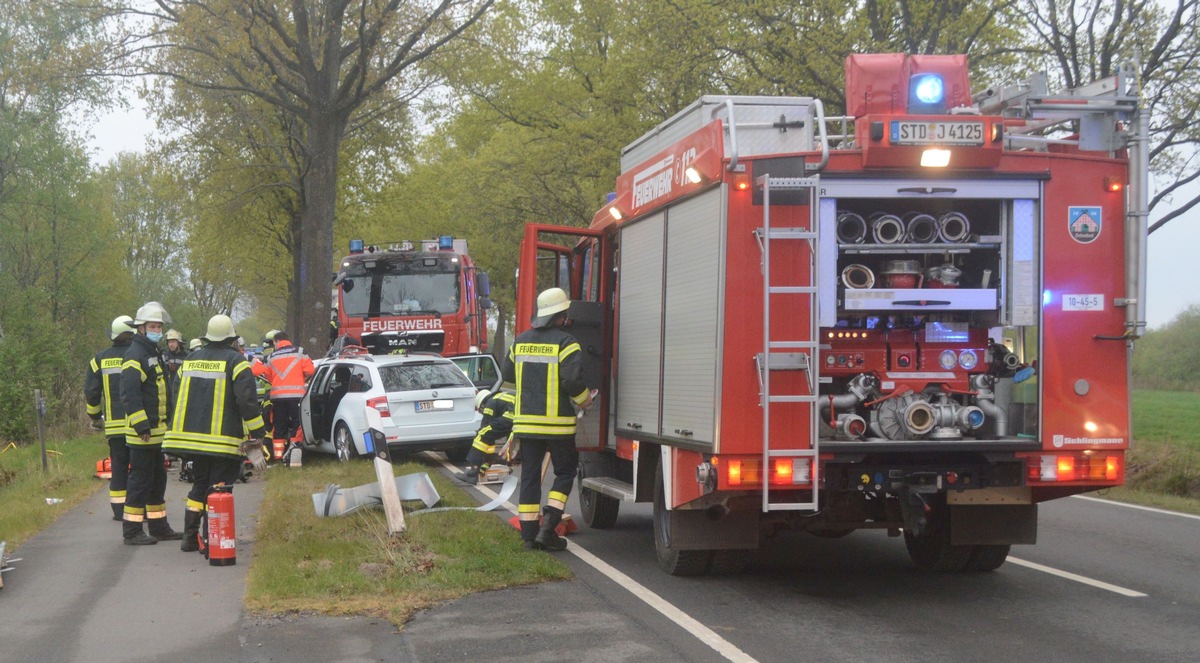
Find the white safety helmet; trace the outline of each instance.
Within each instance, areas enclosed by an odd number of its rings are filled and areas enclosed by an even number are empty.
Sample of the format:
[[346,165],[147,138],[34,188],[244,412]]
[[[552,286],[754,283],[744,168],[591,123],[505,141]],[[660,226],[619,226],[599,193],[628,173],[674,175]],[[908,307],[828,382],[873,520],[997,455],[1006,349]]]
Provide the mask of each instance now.
[[215,342],[237,337],[231,318],[226,315],[219,314],[210,318],[207,328],[207,333],[204,338],[211,342]]
[[174,329],[169,329],[165,334],[164,338],[167,340],[176,340],[182,342],[183,340],[183,335],[178,330]]
[[483,390],[478,392],[475,398],[475,410],[481,410],[485,403],[491,395],[491,391]]
[[134,324],[138,326],[142,325],[148,322],[156,322],[168,324],[172,321],[162,305],[157,302],[148,302],[139,308],[134,317]]
[[189,351],[193,351],[203,346],[203,342],[201,338],[195,338],[189,341],[188,347]]
[[114,340],[123,333],[136,333],[136,329],[133,324],[133,319],[129,316],[123,315],[114,319],[111,324],[111,331],[110,338]]
[[545,327],[553,319],[555,315],[568,309],[571,302],[567,294],[563,289],[555,287],[546,290],[539,294],[537,300],[537,312],[531,323],[532,327],[539,328]]

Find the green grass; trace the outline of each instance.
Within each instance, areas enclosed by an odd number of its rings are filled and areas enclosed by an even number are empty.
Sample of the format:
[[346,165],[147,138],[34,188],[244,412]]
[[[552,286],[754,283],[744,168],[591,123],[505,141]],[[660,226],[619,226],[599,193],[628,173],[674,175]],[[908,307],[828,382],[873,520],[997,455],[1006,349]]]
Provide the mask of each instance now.
[[[85,500],[109,482],[94,477],[95,463],[109,454],[105,437],[98,433],[84,437],[47,443],[47,472],[42,472],[41,449],[37,443],[25,446],[6,446],[0,455],[0,539],[8,542],[11,550],[27,540],[71,508]],[[61,498],[61,503],[48,505],[46,498]]]
[[[417,610],[470,593],[571,577],[568,567],[548,554],[523,550],[517,532],[494,513],[455,511],[424,514],[406,512],[407,532],[389,537],[382,509],[369,509],[341,517],[317,518],[310,495],[324,490],[329,483],[352,487],[376,481],[372,463],[359,461],[344,463],[305,456],[305,465],[297,471],[270,471],[257,528],[254,559],[248,575],[246,608],[259,613],[310,612],[325,614],[376,614],[402,625]],[[430,466],[410,461],[394,468],[397,475],[428,471],[443,499],[437,506],[478,506],[476,502]]]
[[1106,492],[1110,499],[1200,514],[1200,393],[1136,390],[1133,394],[1133,442],[1127,458],[1126,486]]

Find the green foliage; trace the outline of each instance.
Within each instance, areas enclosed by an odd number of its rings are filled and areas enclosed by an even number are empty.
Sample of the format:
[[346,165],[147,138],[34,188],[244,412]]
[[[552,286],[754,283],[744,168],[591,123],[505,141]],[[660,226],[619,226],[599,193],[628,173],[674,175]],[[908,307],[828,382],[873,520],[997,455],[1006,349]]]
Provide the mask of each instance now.
[[[85,500],[107,483],[94,477],[95,462],[107,456],[108,450],[104,437],[99,433],[89,436],[66,440],[47,440],[47,472],[42,472],[41,447],[37,443],[24,446],[0,446],[0,504],[5,505],[0,511],[0,539],[18,546],[70,509]],[[61,498],[61,503],[47,505],[46,498]]]
[[1136,342],[1133,354],[1132,367],[1134,383],[1137,388],[1167,391],[1200,391],[1200,306],[1193,305],[1180,313],[1167,325],[1159,329],[1152,329]]

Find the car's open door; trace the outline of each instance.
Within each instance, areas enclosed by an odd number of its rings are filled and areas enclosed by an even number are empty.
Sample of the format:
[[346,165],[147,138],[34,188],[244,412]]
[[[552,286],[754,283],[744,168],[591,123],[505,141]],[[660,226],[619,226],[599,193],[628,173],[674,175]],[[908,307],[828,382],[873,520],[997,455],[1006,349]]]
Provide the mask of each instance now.
[[528,329],[535,310],[537,294],[546,288],[562,287],[573,299],[568,314],[571,325],[568,330],[579,342],[583,357],[585,384],[601,391],[589,413],[578,421],[576,441],[580,450],[597,450],[606,446],[612,426],[608,420],[611,378],[610,363],[612,268],[612,252],[601,231],[573,227],[527,224],[522,244],[518,274],[516,324],[517,334]]

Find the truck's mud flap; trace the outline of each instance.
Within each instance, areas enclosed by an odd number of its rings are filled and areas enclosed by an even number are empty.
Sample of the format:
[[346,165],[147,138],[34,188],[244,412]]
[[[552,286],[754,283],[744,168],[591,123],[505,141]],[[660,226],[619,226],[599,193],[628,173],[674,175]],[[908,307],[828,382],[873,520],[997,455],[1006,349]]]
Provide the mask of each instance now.
[[666,516],[670,518],[670,547],[677,550],[705,550],[756,549],[759,542],[760,512],[751,510],[726,512],[722,515],[717,515],[723,512],[716,509],[698,510],[678,510],[667,511]]
[[955,545],[989,545],[1032,544],[1036,543],[1037,531],[1037,504],[1026,505],[950,506],[950,544]]

